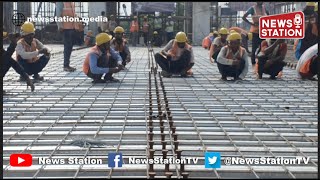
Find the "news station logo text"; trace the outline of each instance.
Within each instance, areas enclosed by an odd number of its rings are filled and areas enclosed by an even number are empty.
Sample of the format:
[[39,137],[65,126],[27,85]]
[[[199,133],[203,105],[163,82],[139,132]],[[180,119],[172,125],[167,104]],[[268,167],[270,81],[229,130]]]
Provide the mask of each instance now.
[[305,35],[305,32],[304,13],[300,11],[299,12],[295,12],[283,14],[272,15],[268,16],[264,16],[259,19],[259,35],[261,39],[303,39]]

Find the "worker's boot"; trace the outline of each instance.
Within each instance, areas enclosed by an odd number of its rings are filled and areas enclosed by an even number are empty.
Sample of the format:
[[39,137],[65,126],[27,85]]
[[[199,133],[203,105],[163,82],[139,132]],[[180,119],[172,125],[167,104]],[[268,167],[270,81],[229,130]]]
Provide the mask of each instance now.
[[34,80],[39,81],[43,81],[45,79],[43,77],[38,74],[34,74],[33,76]]
[[226,76],[222,76],[220,80],[225,81],[227,81],[227,77]]
[[65,66],[67,67],[64,67],[64,71],[69,72],[73,72],[77,69],[69,66]]
[[172,74],[164,70],[162,70],[161,75],[164,77],[171,77],[172,75]]

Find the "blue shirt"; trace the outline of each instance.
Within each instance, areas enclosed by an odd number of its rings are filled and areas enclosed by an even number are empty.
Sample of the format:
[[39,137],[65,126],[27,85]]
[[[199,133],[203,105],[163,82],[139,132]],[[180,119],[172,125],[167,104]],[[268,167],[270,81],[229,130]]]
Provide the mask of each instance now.
[[[103,74],[108,73],[110,68],[98,67],[97,62],[98,64],[98,58],[101,57],[105,59],[102,59],[106,61],[106,54],[100,51],[99,54],[91,53],[89,57],[89,61],[90,71],[94,74]],[[123,61],[119,53],[112,48],[110,48],[110,53],[112,58],[118,61],[118,65],[122,64],[122,60]]]

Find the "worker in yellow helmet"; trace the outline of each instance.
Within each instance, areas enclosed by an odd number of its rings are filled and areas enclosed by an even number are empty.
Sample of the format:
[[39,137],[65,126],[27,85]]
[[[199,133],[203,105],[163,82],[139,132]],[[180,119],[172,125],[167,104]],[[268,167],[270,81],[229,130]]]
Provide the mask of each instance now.
[[[112,37],[113,36],[106,34],[108,33],[101,33],[96,36],[96,46],[92,47],[90,51],[86,56],[83,66],[83,72],[89,77],[93,79],[93,83],[117,82],[119,82],[119,80],[112,77],[113,74],[123,70],[122,59],[118,52],[117,52],[112,48],[110,46],[110,41]],[[104,74],[104,78],[103,80],[101,79]]]
[[[34,38],[35,32],[34,24],[30,22],[27,21],[21,26],[22,38],[17,42],[16,53],[17,58],[16,58],[19,63],[24,69],[28,75],[33,75],[33,78],[38,81],[42,81],[45,79],[39,75],[39,74],[47,64],[49,62],[50,58],[50,54],[48,50],[38,39]],[[25,78],[21,76],[20,79],[22,81],[26,81],[26,79]],[[39,57],[40,53],[41,54],[43,55]]]
[[193,67],[194,63],[194,56],[192,48],[192,46],[187,43],[187,37],[185,33],[183,32],[178,32],[175,37],[175,39],[170,40],[168,43],[160,53],[155,54],[155,60],[162,69],[161,75],[164,77],[170,77],[174,74],[178,74],[182,77],[186,77],[192,73],[191,68]]
[[240,34],[242,38],[241,42],[241,46],[245,48],[248,54],[249,53],[250,53],[249,49],[248,48],[248,40],[250,40],[252,39],[252,33],[250,33],[251,35],[251,39],[250,39],[249,35],[247,31],[241,28],[237,27],[231,27],[230,29],[229,27],[230,34],[236,32]]
[[209,58],[212,64],[215,60],[216,62],[216,59],[222,47],[225,47],[223,46],[227,45],[227,37],[229,33],[227,29],[225,28],[221,28],[219,31],[219,33],[220,37],[215,38],[210,48]]
[[270,75],[270,79],[276,79],[276,77],[283,69],[283,68],[286,64],[284,61],[287,51],[287,45],[284,40],[285,39],[267,39],[261,42],[261,49],[258,55],[257,56],[257,65],[256,63],[258,75],[258,79],[262,79],[262,77],[263,73],[268,74]]
[[[26,80],[27,84],[27,88],[29,86],[31,87],[31,91],[34,91],[34,85],[32,81],[29,77],[28,75],[20,64],[12,58],[12,54],[14,53],[17,43],[20,37],[20,34],[8,34],[7,32],[3,32],[3,36],[4,40],[8,38],[10,42],[10,44],[6,51],[3,47],[1,52],[2,56],[2,69],[1,74],[2,80],[11,67],[22,77]],[[5,91],[3,91],[3,94],[5,94]]]
[[153,33],[152,42],[153,45],[159,47],[161,47],[162,43],[160,42],[162,42],[161,39],[160,35],[159,35],[158,31],[154,31]]
[[127,63],[129,63],[131,60],[131,54],[129,49],[127,40],[123,37],[124,33],[124,29],[120,26],[117,26],[114,30],[114,36],[115,38],[111,40],[111,47],[120,54],[121,58],[123,59],[122,64],[125,67]]
[[246,51],[243,47],[240,46],[241,42],[241,35],[238,33],[233,33],[228,36],[228,45],[224,46],[219,53],[217,57],[217,63],[220,74],[222,75],[221,80],[226,81],[228,76],[229,77],[233,77],[235,81],[236,80],[240,80],[244,79],[248,71],[248,55]]

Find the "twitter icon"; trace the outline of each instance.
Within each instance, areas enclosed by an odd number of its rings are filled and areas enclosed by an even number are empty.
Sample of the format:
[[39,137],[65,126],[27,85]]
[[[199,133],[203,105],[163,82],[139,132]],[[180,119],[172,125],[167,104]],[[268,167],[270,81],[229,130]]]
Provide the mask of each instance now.
[[205,168],[221,168],[221,157],[220,152],[206,152],[205,155]]

